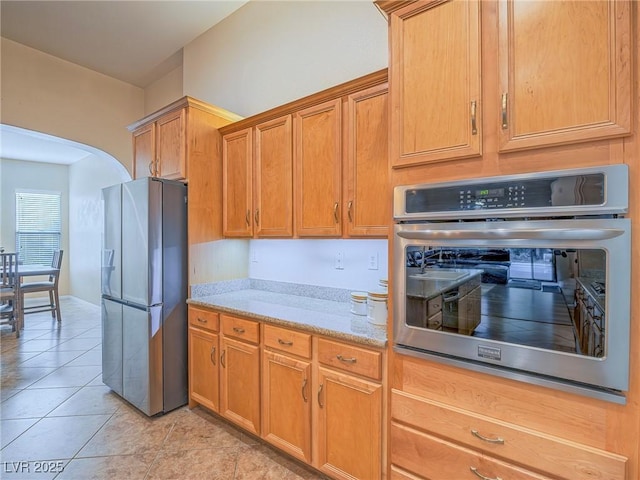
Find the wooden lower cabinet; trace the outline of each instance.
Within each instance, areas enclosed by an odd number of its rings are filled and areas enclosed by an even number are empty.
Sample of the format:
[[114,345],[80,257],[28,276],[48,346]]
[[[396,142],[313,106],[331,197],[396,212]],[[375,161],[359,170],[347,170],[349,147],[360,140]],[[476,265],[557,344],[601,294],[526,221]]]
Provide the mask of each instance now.
[[466,371],[412,358],[397,356],[394,360],[394,384],[390,396],[391,425],[388,439],[392,479],[423,478],[431,480],[467,479],[471,480],[480,478],[577,480],[588,479],[627,480],[628,462],[626,457],[606,450],[606,439],[601,438],[606,425],[601,404],[584,401],[579,408],[556,395],[551,396],[532,388],[471,374]]
[[262,323],[254,320],[189,306],[189,407],[199,404],[224,417],[249,432],[260,437],[284,452],[338,480],[378,480],[386,477],[383,461],[383,412],[384,354],[382,350],[348,343],[332,338],[316,336],[308,332]]
[[249,344],[229,338],[223,335],[221,339],[221,356],[220,360],[221,374],[221,389],[220,412],[224,417],[237,424],[252,433],[258,435],[260,434],[260,350],[258,346]]
[[194,407],[197,402],[215,412],[219,412],[219,363],[218,358],[219,352],[218,348],[219,338],[218,334],[191,327],[189,327],[189,403],[190,407]]
[[[554,478],[541,475],[507,463],[476,451],[465,448],[400,424],[391,423],[390,440],[392,462],[396,465],[423,478],[434,480],[446,480],[450,479],[463,480],[483,479],[538,480]],[[397,478],[413,478],[400,476]]]
[[263,412],[262,419],[262,434],[263,438],[282,450],[297,458],[311,464],[311,363],[288,356],[265,350],[263,354],[262,383]]
[[318,445],[317,468],[337,479],[381,479],[382,452],[382,385],[325,368],[318,367],[318,381],[319,387],[316,400],[317,407],[318,430],[316,438]]

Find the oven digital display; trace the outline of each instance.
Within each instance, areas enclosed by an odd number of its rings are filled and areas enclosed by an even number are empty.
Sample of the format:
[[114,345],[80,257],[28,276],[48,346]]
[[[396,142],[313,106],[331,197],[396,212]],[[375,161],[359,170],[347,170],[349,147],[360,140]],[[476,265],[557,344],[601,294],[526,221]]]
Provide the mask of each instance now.
[[484,189],[476,190],[475,194],[476,198],[497,197],[503,197],[505,192],[505,188],[495,188],[493,189]]

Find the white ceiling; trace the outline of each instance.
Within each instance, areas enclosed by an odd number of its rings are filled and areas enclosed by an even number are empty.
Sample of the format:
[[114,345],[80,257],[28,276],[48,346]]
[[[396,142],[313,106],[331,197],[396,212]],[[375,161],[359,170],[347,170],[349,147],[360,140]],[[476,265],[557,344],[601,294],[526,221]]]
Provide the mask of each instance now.
[[[0,32],[3,37],[134,85],[144,88],[182,64],[182,48],[207,30],[245,4],[249,0],[212,1],[172,0],[104,1],[60,1],[0,0]],[[0,158],[69,164],[88,156],[90,152],[73,146],[72,142],[59,142],[57,138],[0,125]]]

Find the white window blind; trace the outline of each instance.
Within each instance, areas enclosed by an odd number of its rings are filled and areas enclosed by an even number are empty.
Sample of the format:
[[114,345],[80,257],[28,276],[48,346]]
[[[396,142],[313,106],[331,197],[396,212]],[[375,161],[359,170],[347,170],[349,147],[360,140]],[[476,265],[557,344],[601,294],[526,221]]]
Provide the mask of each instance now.
[[54,250],[60,249],[61,233],[61,196],[59,192],[16,191],[16,245],[19,261],[23,264],[28,265],[32,264],[51,265]]

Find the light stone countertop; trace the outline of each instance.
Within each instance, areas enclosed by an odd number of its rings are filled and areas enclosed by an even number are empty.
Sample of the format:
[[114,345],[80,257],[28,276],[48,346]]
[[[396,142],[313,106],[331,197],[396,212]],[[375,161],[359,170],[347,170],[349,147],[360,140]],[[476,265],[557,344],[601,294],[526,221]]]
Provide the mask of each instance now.
[[376,347],[383,348],[387,345],[386,326],[380,326],[369,323],[366,316],[360,316],[350,313],[350,303],[346,302],[327,300],[283,293],[278,293],[250,288],[223,293],[195,297],[187,300],[189,305],[211,308],[218,311],[253,319],[266,323],[305,331]]

